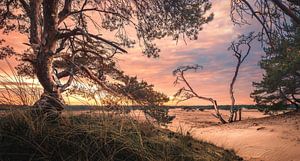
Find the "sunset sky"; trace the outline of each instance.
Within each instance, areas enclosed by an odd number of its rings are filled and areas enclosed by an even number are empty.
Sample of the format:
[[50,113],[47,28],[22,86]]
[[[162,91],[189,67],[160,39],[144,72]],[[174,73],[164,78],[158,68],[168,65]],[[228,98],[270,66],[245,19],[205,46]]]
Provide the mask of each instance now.
[[[229,86],[235,67],[236,61],[231,52],[227,50],[231,41],[235,40],[239,34],[246,33],[260,29],[254,26],[234,26],[230,19],[230,1],[219,1],[214,0],[211,12],[215,13],[214,20],[208,24],[203,26],[203,30],[200,32],[199,39],[195,41],[187,41],[187,45],[182,39],[177,42],[167,39],[156,41],[158,46],[161,50],[159,59],[148,58],[142,55],[142,49],[138,46],[132,49],[128,49],[128,54],[118,56],[119,67],[132,76],[137,76],[139,79],[144,80],[154,85],[156,90],[166,93],[168,96],[172,96],[181,86],[179,85],[174,87],[173,82],[175,78],[172,74],[173,70],[180,65],[197,64],[201,65],[205,68],[195,73],[188,73],[187,78],[198,94],[203,96],[212,97],[217,100],[219,104],[230,104]],[[258,62],[263,54],[262,50],[256,41],[249,56],[241,68],[239,76],[235,86],[236,104],[254,104],[249,95],[252,90],[252,82],[261,80],[262,72],[258,66]],[[18,51],[22,51],[25,47],[22,43],[27,42],[27,38],[15,33],[13,33],[8,36],[1,35],[2,38],[6,39],[7,43],[14,47]],[[205,105],[210,103],[199,100],[190,100],[181,104],[190,105],[202,104]],[[1,62],[1,68],[6,68],[5,63]],[[16,64],[15,60],[12,64]]]
[[[231,42],[236,39],[238,35],[258,30],[260,28],[253,26],[236,26],[232,23],[229,15],[230,13],[230,1],[213,1],[212,11],[214,14],[214,20],[205,26],[201,32],[197,41],[190,41],[186,43],[182,40],[177,43],[175,41],[167,40],[163,40],[157,41],[157,45],[162,49],[159,59],[150,59],[145,56],[142,56],[141,49],[137,48],[129,50],[129,54],[121,57],[119,61],[121,68],[131,75],[136,75],[140,78],[154,84],[156,89],[171,96],[182,86],[179,85],[174,87],[173,83],[175,79],[171,72],[180,65],[197,64],[201,65],[205,68],[195,73],[192,72],[186,75],[188,79],[199,94],[205,96],[214,98],[221,104],[230,104],[229,87],[233,74],[236,62],[236,61],[231,52],[227,50]],[[256,42],[249,56],[243,65],[242,65],[235,89],[235,94],[237,99],[236,104],[254,104],[253,100],[249,96],[252,90],[252,81],[260,81],[262,73],[258,65],[258,62],[263,54],[260,44]],[[193,100],[182,103],[183,104],[193,105],[200,104],[210,104],[208,102],[195,99]]]

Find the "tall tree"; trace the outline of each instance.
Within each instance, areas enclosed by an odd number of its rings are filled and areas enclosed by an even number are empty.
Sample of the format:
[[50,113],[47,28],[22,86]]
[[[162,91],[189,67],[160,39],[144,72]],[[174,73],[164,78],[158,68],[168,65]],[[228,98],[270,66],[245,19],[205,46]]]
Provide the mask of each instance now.
[[300,51],[300,28],[298,27],[292,29],[295,31],[294,34],[284,40],[277,41],[273,50],[269,49],[266,53],[266,57],[265,55],[260,62],[261,68],[265,70],[265,74],[263,76],[263,80],[259,82],[254,82],[253,84],[256,89],[251,93],[251,97],[255,100],[258,105],[276,105],[283,106],[281,105],[293,104],[298,110],[300,103]]
[[240,35],[237,42],[233,41],[228,49],[228,50],[232,50],[234,54],[233,55],[237,60],[237,62],[234,74],[231,82],[230,85],[229,91],[231,100],[230,114],[228,122],[231,122],[236,121],[237,117],[237,111],[239,111],[239,120],[241,120],[241,109],[236,108],[235,105],[234,89],[234,85],[237,79],[240,69],[241,66],[248,56],[251,50],[251,42],[258,36],[253,33],[255,32],[251,32],[247,35]]
[[297,41],[299,41],[300,15],[300,4],[299,0],[256,0],[252,1],[246,0],[231,0],[231,17],[234,23],[242,25],[245,24],[250,24],[253,18],[261,25],[261,35],[260,40],[264,46],[266,54],[262,59],[260,63],[261,68],[266,71],[261,82],[254,82],[253,85],[256,88],[250,96],[260,105],[280,105],[288,103],[293,104],[297,107],[299,106],[299,70],[299,50]]
[[[169,36],[176,40],[182,37],[193,39],[197,39],[198,32],[202,29],[202,25],[212,20],[212,14],[207,16],[207,10],[211,9],[211,4],[206,0],[154,0],[148,1],[126,0],[85,0],[81,1],[75,0],[4,0],[0,2],[0,28],[5,34],[14,31],[28,36],[29,42],[25,43],[30,47],[25,52],[18,54],[23,62],[18,68],[20,74],[29,75],[36,75],[40,83],[44,89],[44,93],[36,104],[39,107],[48,115],[56,115],[60,113],[64,105],[61,93],[67,90],[74,80],[83,79],[97,84],[105,91],[118,95],[119,93],[113,89],[117,88],[113,80],[124,82],[124,73],[116,67],[115,55],[121,53],[126,53],[125,47],[133,47],[136,41],[128,37],[127,30],[128,26],[134,27],[137,34],[137,39],[140,45],[144,48],[143,53],[150,57],[158,57],[159,50],[153,42],[156,39],[160,39]],[[1,48],[11,55],[16,54],[11,47],[7,47]],[[112,32],[116,32],[109,37],[104,37],[101,32],[104,30]],[[60,83],[62,79],[68,79],[64,84]]]

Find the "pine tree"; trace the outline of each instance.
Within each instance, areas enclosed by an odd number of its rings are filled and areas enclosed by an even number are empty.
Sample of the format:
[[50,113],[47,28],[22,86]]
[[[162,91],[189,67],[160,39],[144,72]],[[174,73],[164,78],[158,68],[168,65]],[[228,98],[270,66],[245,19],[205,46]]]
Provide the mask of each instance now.
[[291,35],[284,40],[280,39],[276,40],[276,42],[274,50],[268,49],[265,55],[260,62],[260,66],[265,72],[263,75],[263,80],[259,82],[254,82],[253,85],[256,88],[252,94],[251,92],[251,96],[255,101],[259,105],[270,105],[274,107],[281,107],[291,104],[299,110],[300,98],[300,32],[299,27],[293,27],[291,28],[285,28],[293,31]]

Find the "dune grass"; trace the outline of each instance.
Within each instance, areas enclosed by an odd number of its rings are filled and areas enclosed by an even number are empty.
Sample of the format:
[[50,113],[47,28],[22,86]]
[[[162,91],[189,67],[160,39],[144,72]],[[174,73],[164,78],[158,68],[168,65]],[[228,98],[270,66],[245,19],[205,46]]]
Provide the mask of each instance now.
[[[4,59],[4,61],[6,64],[7,69],[0,67],[0,103],[1,105],[5,105],[12,106],[10,105],[28,106],[33,105],[39,98],[42,93],[42,89],[36,80],[32,78],[30,79],[26,79],[25,77],[18,75],[16,70],[8,60]],[[6,108],[4,107],[0,107],[0,109],[2,108]]]
[[31,112],[17,111],[4,113],[0,117],[0,160],[3,161],[53,161],[112,161],[119,161],[123,160],[132,161],[183,161],[206,160],[221,160],[223,161],[242,160],[231,151],[224,150],[211,144],[195,140],[191,136],[174,133],[167,130],[156,127],[148,123],[138,122],[126,116],[119,116],[107,114],[91,115],[83,114],[75,116],[70,115],[64,116],[55,123],[46,123],[43,118],[34,117]]

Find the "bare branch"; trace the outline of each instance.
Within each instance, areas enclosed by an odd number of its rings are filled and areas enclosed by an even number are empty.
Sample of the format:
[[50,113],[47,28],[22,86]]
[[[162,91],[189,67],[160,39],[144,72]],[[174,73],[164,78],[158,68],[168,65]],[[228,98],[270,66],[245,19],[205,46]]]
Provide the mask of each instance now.
[[30,7],[28,3],[27,5],[27,2],[24,0],[20,0],[20,2],[22,6],[26,12],[27,15],[30,15],[31,13]]
[[299,27],[300,21],[299,12],[299,6],[295,6],[298,4],[293,1],[289,2],[289,0],[285,1],[275,0],[256,0],[252,1],[248,0],[231,0],[231,18],[234,23],[239,25],[250,24],[247,18],[253,18],[257,20],[257,21],[262,27],[261,31],[260,38],[262,45],[266,44],[271,47],[272,50],[274,50],[274,45],[280,38],[284,39],[287,38],[290,33],[289,29],[286,28],[286,26],[290,26],[292,23],[292,19]]
[[62,10],[63,11],[60,11],[58,15],[59,19],[58,24],[59,24],[66,18],[67,18],[71,11],[72,1],[74,0],[65,0],[64,2],[64,6]]
[[72,83],[74,79],[74,73],[72,69],[71,70],[69,73],[69,78],[67,82],[63,85],[61,87],[61,91],[66,91],[66,90]]
[[179,99],[178,103],[181,102],[188,100],[195,97],[203,100],[209,101],[212,103],[216,113],[215,117],[216,116],[222,123],[226,123],[226,122],[221,115],[218,108],[217,101],[212,98],[204,97],[197,94],[191,86],[187,80],[184,75],[186,71],[192,70],[197,71],[198,69],[202,69],[203,67],[197,64],[195,65],[181,66],[177,68],[177,69],[173,71],[173,75],[176,76],[176,79],[174,83],[175,85],[179,83],[179,81],[184,83],[188,88],[189,89],[181,88],[174,96],[176,97],[181,96],[181,99]]
[[117,92],[107,86],[105,82],[106,81],[103,81],[99,79],[98,78],[93,72],[86,67],[84,66],[80,66],[80,69],[87,74],[87,75],[90,79],[94,81],[101,86],[102,89],[108,92],[117,96],[118,95],[120,94],[117,93],[115,93]]
[[298,16],[294,13],[286,6],[280,1],[278,0],[272,0],[274,4],[275,4],[286,14],[290,17],[296,22],[299,27],[300,25],[300,17]]
[[74,29],[70,31],[61,33],[58,35],[58,39],[64,39],[74,36],[83,35],[81,36],[86,36],[86,38],[93,39],[95,39],[103,42],[121,51],[122,52],[126,53],[128,52],[124,49],[118,46],[116,42],[110,41],[105,39],[101,37],[100,36],[85,32],[85,31],[79,28],[75,28],[77,29]]
[[[251,45],[250,45],[253,40],[257,38],[258,35],[254,35],[254,32],[251,32],[247,35],[243,35],[239,36],[239,40],[236,42],[232,42],[231,45],[228,49],[228,50],[232,50],[234,52],[234,56],[237,58],[237,62],[234,74],[231,82],[230,85],[229,91],[231,99],[230,116],[228,122],[236,121],[232,119],[236,118],[235,100],[234,93],[234,85],[236,81],[240,68],[240,67],[245,60],[249,54],[251,50]],[[243,54],[242,46],[246,46],[246,52]]]

